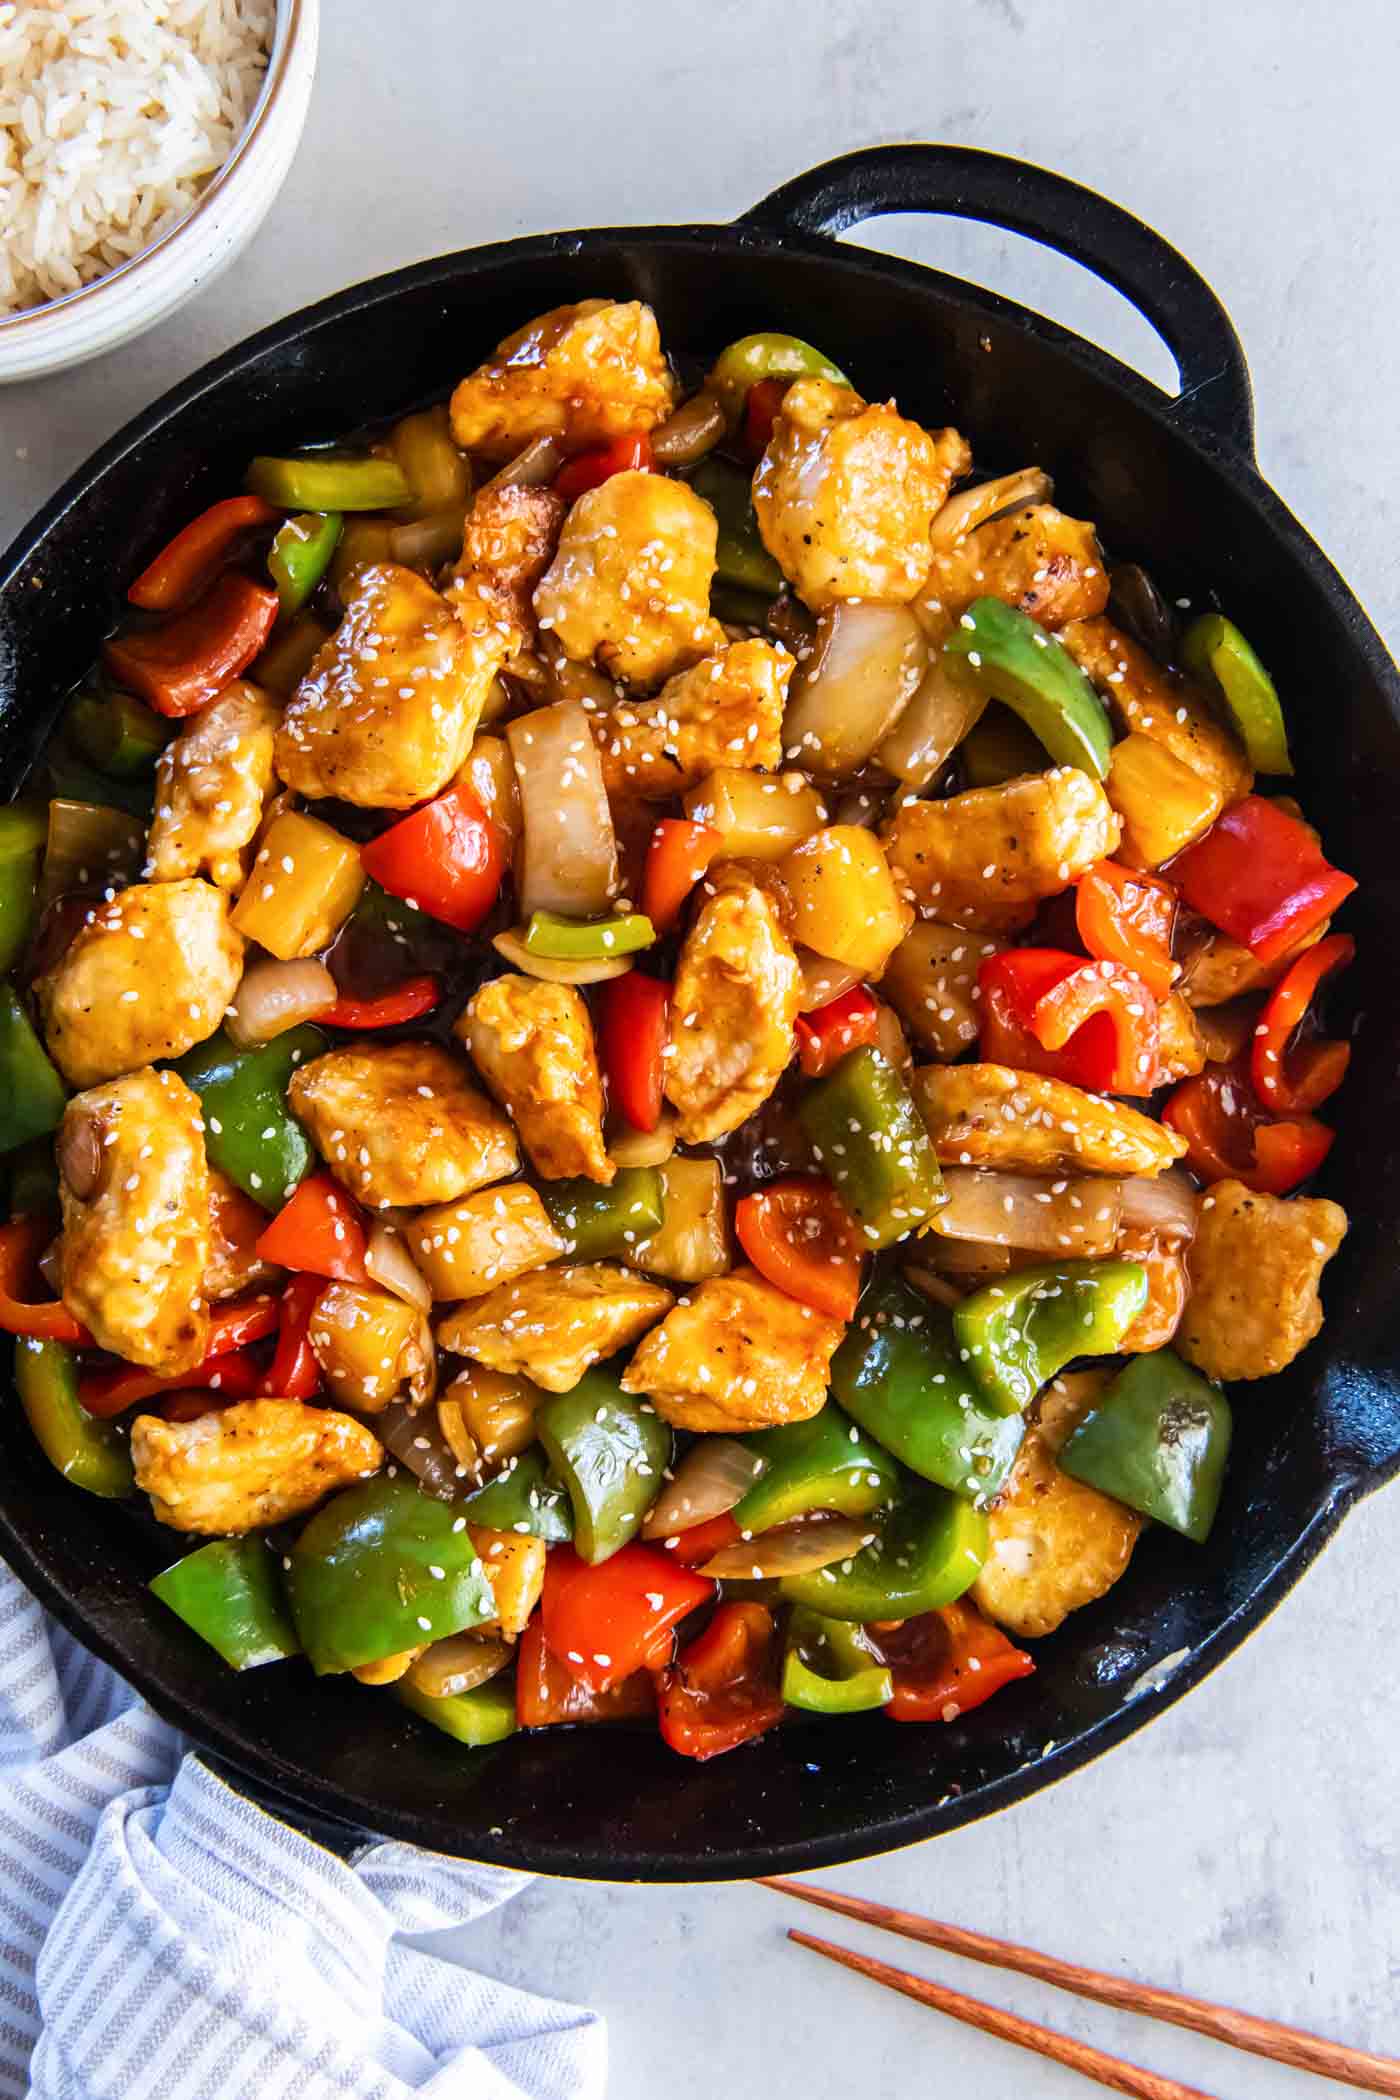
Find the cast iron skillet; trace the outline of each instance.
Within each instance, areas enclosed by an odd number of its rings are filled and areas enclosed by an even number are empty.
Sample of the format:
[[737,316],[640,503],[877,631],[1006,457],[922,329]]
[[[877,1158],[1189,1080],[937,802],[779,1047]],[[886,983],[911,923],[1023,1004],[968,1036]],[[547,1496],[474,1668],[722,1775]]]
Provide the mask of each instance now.
[[[811,1868],[926,1838],[1025,1797],[1121,1740],[1226,1657],[1295,1582],[1356,1500],[1400,1467],[1400,1319],[1396,1299],[1400,905],[1392,830],[1400,766],[1400,680],[1361,606],[1255,470],[1248,374],[1235,333],[1207,284],[1162,239],[1114,205],[1060,177],[989,154],[918,144],[854,153],[787,184],[732,226],[610,230],[532,238],[432,261],[355,288],[264,331],[190,380],[125,429],[61,490],[0,564],[0,727],[13,781],[116,614],[123,586],[181,522],[238,483],[248,455],[324,438],[443,393],[506,332],[553,304],[601,293],[651,301],[668,344],[709,352],[750,329],[782,327],[820,343],[867,393],[970,433],[986,466],[1042,462],[1068,510],[1097,519],[1115,552],[1147,562],[1169,593],[1219,599],[1266,650],[1290,705],[1301,792],[1337,859],[1362,880],[1346,919],[1360,943],[1351,983],[1361,1023],[1325,1188],[1352,1213],[1351,1235],[1328,1273],[1326,1331],[1284,1378],[1239,1394],[1237,1450],[1221,1517],[1205,1550],[1154,1530],[1117,1588],[1037,1648],[1038,1674],[952,1727],[898,1727],[881,1717],[789,1727],[706,1767],[674,1758],[652,1734],[545,1733],[470,1755],[345,1678],[313,1683],[298,1665],[234,1675],[145,1593],[160,1550],[128,1514],[69,1490],[46,1465],[15,1406],[0,1411],[0,1548],[61,1621],[235,1773],[307,1813],[521,1869],[613,1879],[715,1879]],[[876,214],[914,210],[959,214],[1027,233],[1085,263],[1134,301],[1172,348],[1182,379],[1175,400],[1047,320],[936,272],[839,246],[832,235]],[[1144,1672],[1167,1661],[1166,1689],[1143,1689]]]

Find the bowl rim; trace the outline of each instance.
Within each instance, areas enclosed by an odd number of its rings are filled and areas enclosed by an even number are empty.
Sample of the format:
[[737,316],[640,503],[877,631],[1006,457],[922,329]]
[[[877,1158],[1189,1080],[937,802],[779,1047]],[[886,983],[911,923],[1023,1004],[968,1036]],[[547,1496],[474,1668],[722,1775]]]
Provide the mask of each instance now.
[[96,297],[118,283],[127,285],[145,265],[170,251],[195,230],[198,221],[229,186],[264,128],[273,104],[286,81],[291,55],[311,16],[310,0],[275,0],[272,40],[264,75],[254,107],[228,155],[189,210],[159,236],[130,257],[86,283],[41,304],[0,318],[0,349],[17,340],[27,326],[37,333],[41,323],[66,321],[86,300],[90,309]]

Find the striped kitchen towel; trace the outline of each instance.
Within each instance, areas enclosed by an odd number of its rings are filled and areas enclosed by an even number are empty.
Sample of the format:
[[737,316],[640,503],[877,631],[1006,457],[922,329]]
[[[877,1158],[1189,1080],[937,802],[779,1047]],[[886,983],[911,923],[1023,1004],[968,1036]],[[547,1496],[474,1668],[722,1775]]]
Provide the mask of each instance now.
[[55,1624],[0,1562],[0,2100],[353,2100],[394,2100],[410,2094],[478,2100],[598,2100],[605,2088],[606,2036],[600,2016],[470,1973],[433,1946],[432,1936],[490,1911],[526,1886],[527,1876],[456,1861],[395,1842],[368,1842],[349,1864],[269,1815],[220,1779],[112,1673]]

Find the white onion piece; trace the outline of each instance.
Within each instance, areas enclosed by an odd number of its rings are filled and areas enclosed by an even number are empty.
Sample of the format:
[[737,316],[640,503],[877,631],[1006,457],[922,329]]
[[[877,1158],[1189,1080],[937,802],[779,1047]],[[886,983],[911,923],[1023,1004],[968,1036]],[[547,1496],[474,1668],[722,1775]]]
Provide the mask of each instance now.
[[556,438],[541,436],[534,439],[485,484],[486,490],[515,486],[541,486],[552,480],[564,462],[564,449]]
[[714,448],[727,432],[725,410],[716,396],[703,389],[677,409],[666,421],[651,432],[650,439],[653,456],[664,468],[671,469],[692,465]]
[[461,1466],[443,1437],[433,1409],[424,1407],[415,1413],[402,1401],[395,1402],[375,1417],[374,1430],[394,1458],[416,1476],[423,1487],[438,1499],[452,1500],[462,1493],[470,1472]]
[[674,1479],[666,1483],[642,1526],[642,1537],[650,1539],[682,1533],[732,1510],[765,1471],[765,1463],[733,1438],[706,1434],[692,1447],[676,1470]]
[[393,1295],[426,1313],[431,1310],[433,1300],[429,1285],[418,1269],[397,1231],[377,1218],[370,1229],[365,1256],[365,1268],[369,1277]]
[[673,1111],[663,1108],[655,1130],[645,1133],[623,1123],[608,1139],[607,1148],[609,1158],[620,1168],[630,1169],[663,1165],[673,1156],[677,1141],[677,1120]]
[[945,551],[954,547],[971,531],[1010,510],[1048,501],[1054,492],[1051,480],[1039,467],[1031,467],[977,484],[950,497],[935,516],[931,528],[931,541],[936,550]]
[[934,1270],[919,1264],[910,1263],[903,1267],[902,1274],[908,1282],[934,1303],[949,1309],[956,1307],[962,1300],[965,1294],[964,1290]]
[[103,1149],[93,1117],[83,1109],[70,1109],[63,1118],[56,1143],[56,1159],[60,1177],[74,1197],[81,1202],[89,1201],[100,1179]]
[[1013,1266],[1013,1249],[995,1244],[930,1237],[921,1243],[921,1249],[942,1275],[960,1280],[967,1279],[969,1289],[988,1278],[1008,1273]]
[[473,1476],[480,1475],[481,1455],[475,1439],[468,1428],[460,1403],[448,1396],[437,1403],[436,1413],[439,1428],[457,1463]]
[[1122,1217],[1121,1183],[1100,1176],[1045,1178],[971,1168],[949,1167],[943,1173],[947,1201],[929,1222],[932,1230],[946,1239],[1000,1245],[1058,1256],[1096,1256],[1110,1253],[1116,1244]]
[[803,981],[799,1010],[804,1013],[813,1011],[831,1002],[853,986],[862,982],[864,973],[856,967],[817,955],[814,951],[799,947],[797,953]]
[[605,912],[616,887],[617,859],[613,821],[588,716],[578,702],[560,702],[517,718],[505,728],[520,790],[522,832],[515,858],[516,891],[523,919],[542,909],[585,920]]
[[417,1691],[429,1698],[450,1697],[473,1689],[499,1674],[510,1662],[513,1652],[511,1645],[503,1639],[466,1633],[454,1635],[430,1644],[413,1662],[406,1673],[406,1679]]
[[226,1033],[238,1049],[254,1047],[326,1012],[339,998],[338,986],[326,965],[313,959],[286,961],[267,960],[253,963],[244,973],[225,1021]]
[[924,786],[933,778],[985,710],[988,696],[953,678],[940,653],[934,655],[917,692],[890,733],[882,739],[874,755],[879,765],[909,786]]
[[788,760],[817,775],[838,778],[856,771],[897,721],[919,687],[928,663],[927,647],[918,621],[908,606],[841,601],[821,614],[815,649],[794,675],[783,721],[784,746]]
[[843,1516],[817,1513],[726,1547],[708,1561],[699,1572],[713,1578],[761,1580],[812,1571],[855,1556],[873,1537],[869,1526]]
[[61,1235],[53,1239],[38,1258],[36,1266],[46,1285],[56,1298],[61,1296],[63,1260],[62,1239]]
[[1197,1230],[1199,1214],[1199,1192],[1181,1167],[1175,1165],[1154,1178],[1135,1176],[1122,1182],[1122,1226],[1152,1231],[1161,1237],[1189,1244]]
[[584,985],[601,982],[627,973],[633,966],[633,956],[569,960],[540,957],[526,947],[522,930],[515,929],[494,936],[492,946],[519,971],[545,981],[573,985]]

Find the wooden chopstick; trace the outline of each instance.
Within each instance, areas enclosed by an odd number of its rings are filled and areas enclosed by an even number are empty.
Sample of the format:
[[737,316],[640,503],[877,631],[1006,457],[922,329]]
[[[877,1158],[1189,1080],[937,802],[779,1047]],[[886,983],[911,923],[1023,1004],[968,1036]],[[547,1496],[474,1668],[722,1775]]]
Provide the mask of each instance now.
[[1092,2046],[909,1973],[795,1929],[789,1929],[788,1938],[840,1964],[980,2030],[1062,2064],[1134,2100],[1212,2100],[1202,2091],[1105,2053]]
[[962,1957],[1035,1978],[1085,1998],[1173,2024],[1280,2063],[1400,2100],[1400,2060],[1358,2050],[1292,2027],[1230,2008],[1077,1965],[1026,1947],[864,1899],[782,1877],[765,1878],[762,1885],[846,1917]]

